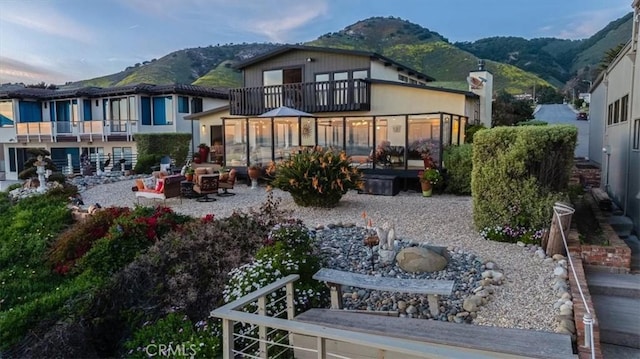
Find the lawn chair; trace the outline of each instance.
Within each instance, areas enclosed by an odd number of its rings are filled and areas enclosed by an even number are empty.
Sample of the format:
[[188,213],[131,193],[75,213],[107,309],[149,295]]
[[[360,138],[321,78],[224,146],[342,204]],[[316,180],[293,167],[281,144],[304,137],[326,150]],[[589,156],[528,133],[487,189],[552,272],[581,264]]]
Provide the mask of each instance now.
[[237,172],[236,169],[231,169],[228,175],[229,176],[226,176],[220,175],[219,184],[218,182],[218,187],[224,191],[220,193],[217,195],[223,197],[228,196],[232,196],[236,194],[228,191],[228,189],[233,189],[236,180],[236,176]]

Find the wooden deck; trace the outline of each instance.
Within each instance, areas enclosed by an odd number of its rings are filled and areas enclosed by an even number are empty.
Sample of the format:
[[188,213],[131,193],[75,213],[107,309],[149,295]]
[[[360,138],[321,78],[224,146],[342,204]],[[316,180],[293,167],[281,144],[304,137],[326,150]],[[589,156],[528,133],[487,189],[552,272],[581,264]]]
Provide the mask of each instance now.
[[459,324],[431,320],[388,317],[325,309],[312,309],[296,317],[295,320],[303,322],[326,326],[331,328],[348,330],[368,334],[376,334],[406,340],[410,340],[460,348],[461,352],[468,351],[468,358],[474,358],[473,352],[479,355],[489,355],[496,358],[543,358],[547,359],[564,358],[577,358],[572,349],[571,337],[567,335],[538,331]]

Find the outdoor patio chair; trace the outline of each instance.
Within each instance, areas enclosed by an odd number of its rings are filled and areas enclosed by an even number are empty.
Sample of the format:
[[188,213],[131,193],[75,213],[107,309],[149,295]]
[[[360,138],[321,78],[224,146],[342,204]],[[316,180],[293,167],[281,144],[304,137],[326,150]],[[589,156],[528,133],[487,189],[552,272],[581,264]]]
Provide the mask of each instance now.
[[237,170],[232,168],[228,174],[228,176],[220,175],[219,183],[218,184],[219,188],[223,190],[224,191],[220,193],[217,195],[223,197],[228,196],[232,196],[236,194],[228,191],[228,189],[233,189],[236,179]]

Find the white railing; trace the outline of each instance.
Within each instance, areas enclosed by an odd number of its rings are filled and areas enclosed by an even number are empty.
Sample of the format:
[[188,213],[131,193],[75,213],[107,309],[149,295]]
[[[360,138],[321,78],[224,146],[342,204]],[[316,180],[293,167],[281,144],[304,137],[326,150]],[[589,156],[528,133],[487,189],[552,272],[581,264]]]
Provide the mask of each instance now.
[[[222,319],[223,343],[223,359],[231,359],[238,355],[244,358],[276,358],[284,354],[295,358],[353,358],[342,354],[330,352],[326,349],[334,343],[338,343],[377,350],[379,355],[386,353],[397,353],[396,357],[431,358],[463,358],[488,359],[514,357],[491,352],[411,340],[403,340],[392,337],[331,328],[325,326],[295,321],[292,320],[295,314],[293,282],[298,279],[299,275],[290,275],[212,311],[210,316]],[[267,301],[281,300],[271,295],[286,286],[286,319],[266,316]],[[240,311],[248,305],[255,305],[258,309],[251,312]],[[236,323],[242,323],[243,332],[235,332]],[[316,339],[305,341],[304,346],[293,344],[304,341],[305,337]],[[285,348],[279,352],[274,354],[274,347]],[[341,350],[337,345],[335,350]]]
[[565,230],[562,225],[561,217],[573,215],[575,209],[567,205],[557,202],[556,202],[553,208],[554,214],[557,218],[557,222],[562,236],[564,246],[567,254],[567,258],[570,264],[570,267],[573,275],[586,312],[583,317],[584,328],[585,332],[584,348],[589,348],[591,353],[591,358],[595,359],[595,353],[593,333],[593,317],[586,300],[581,286],[574,268],[574,265],[569,250],[565,233]]

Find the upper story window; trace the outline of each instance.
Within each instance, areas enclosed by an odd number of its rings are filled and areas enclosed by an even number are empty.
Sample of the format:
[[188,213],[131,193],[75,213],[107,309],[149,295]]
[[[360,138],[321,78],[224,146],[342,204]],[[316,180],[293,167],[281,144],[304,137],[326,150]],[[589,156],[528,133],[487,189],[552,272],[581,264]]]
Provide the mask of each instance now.
[[40,103],[33,101],[19,101],[19,122],[42,122],[42,112]]
[[620,118],[620,100],[616,100],[614,103],[613,110],[613,123],[616,124],[619,122]]
[[14,120],[13,105],[12,101],[0,101],[0,127],[14,127]]
[[633,147],[631,147],[635,150],[640,150],[640,118],[634,120],[633,139]]
[[408,77],[404,75],[398,74],[398,80],[402,82],[407,82],[409,81]]
[[174,119],[173,100],[172,96],[164,96],[160,97],[153,97],[152,106],[152,117],[154,125],[169,125],[173,124]]
[[263,86],[272,86],[285,84],[296,83],[302,83],[302,68],[290,68],[288,69],[283,69],[264,71],[263,74]]
[[136,120],[136,114],[135,99],[132,95],[131,97],[115,98],[110,100],[110,118],[113,122],[113,120],[129,120],[133,121]]
[[196,113],[203,112],[203,99],[201,98],[193,98],[192,101],[192,113]]
[[178,96],[178,112],[181,113],[189,113],[189,98],[185,96]]
[[607,124],[609,125],[613,124],[613,104],[609,104],[607,114]]
[[629,95],[625,95],[625,96],[621,98],[620,117],[620,122],[624,122],[628,120]]

